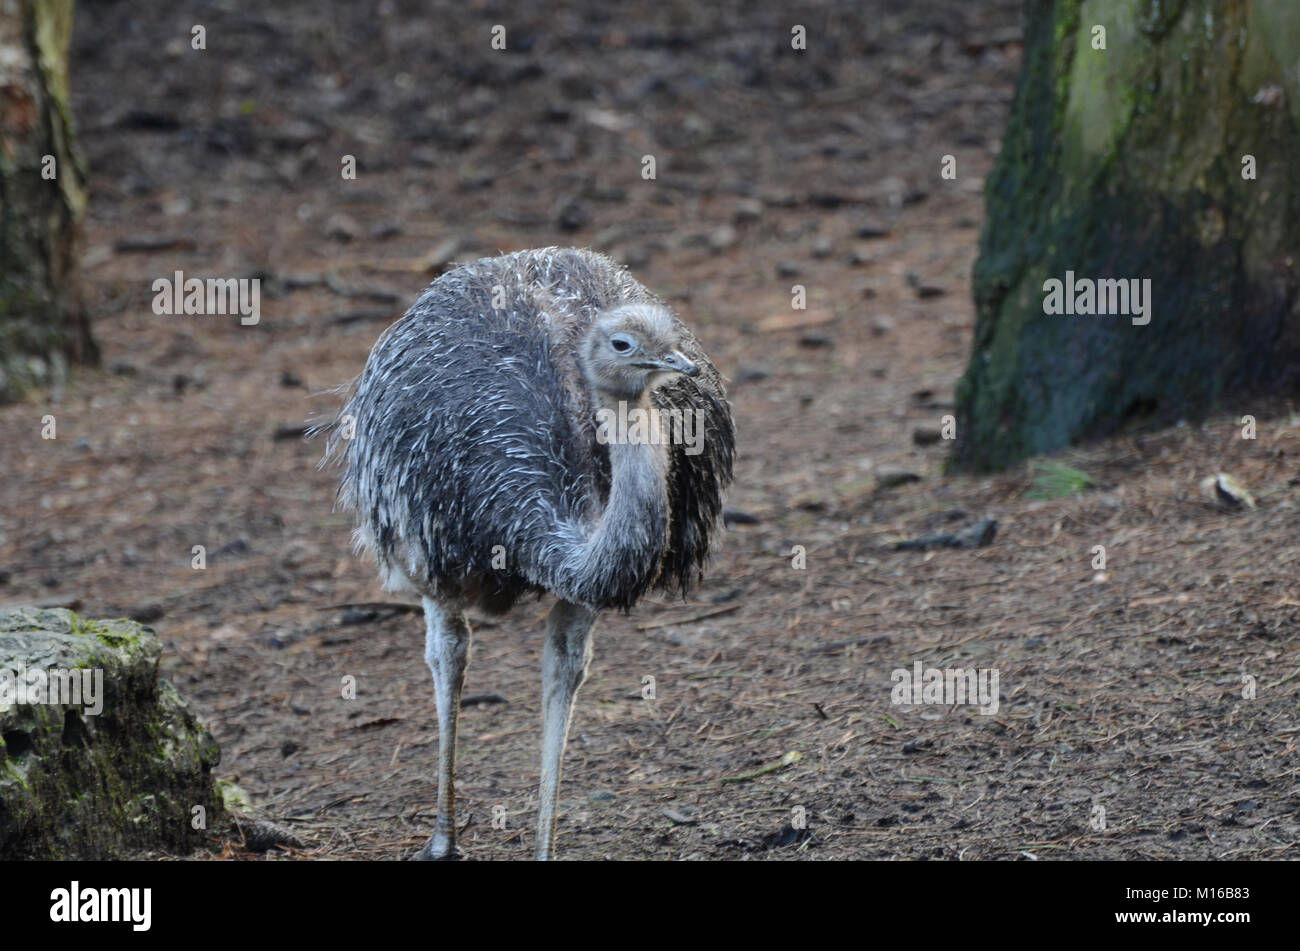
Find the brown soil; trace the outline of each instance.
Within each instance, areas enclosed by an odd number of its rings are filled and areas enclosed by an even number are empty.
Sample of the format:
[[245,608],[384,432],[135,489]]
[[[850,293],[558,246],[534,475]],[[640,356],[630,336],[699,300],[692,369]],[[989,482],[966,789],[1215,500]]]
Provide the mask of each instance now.
[[[322,446],[276,432],[334,408],[328,390],[357,374],[374,339],[431,277],[430,254],[454,238],[456,260],[533,245],[572,244],[613,252],[682,312],[729,378],[742,449],[729,507],[755,518],[728,531],[705,584],[689,604],[650,601],[600,622],[591,677],[580,694],[566,766],[559,848],[563,858],[1273,858],[1295,855],[1299,838],[1296,457],[1300,432],[1287,407],[1261,407],[1258,439],[1240,439],[1239,415],[1111,440],[1060,459],[1092,475],[1095,487],[1065,499],[1028,500],[1026,470],[986,479],[944,476],[945,443],[914,445],[913,429],[940,426],[969,349],[973,314],[968,292],[983,194],[1020,59],[1016,0],[848,4],[806,16],[808,51],[790,50],[792,17],[777,5],[656,3],[646,15],[614,14],[594,2],[542,14],[527,4],[85,3],[79,5],[73,76],[78,124],[93,176],[83,278],[105,362],[61,394],[1,410],[0,600],[75,599],[87,615],[152,614],[168,645],[163,668],[206,718],[223,749],[222,773],[305,840],[298,857],[408,857],[433,825],[436,724],[419,618],[329,607],[382,598],[371,569],[351,555],[348,519],[331,511],[336,474],[315,469]],[[467,692],[506,700],[469,706],[462,720],[459,795],[464,847],[474,859],[529,857],[538,766],[541,601],[478,624]],[[154,315],[151,282],[179,270],[192,277],[263,277],[262,321]],[[891,704],[891,671],[913,665],[998,669],[1000,709]],[[987,514],[999,521],[994,543],[975,550],[893,551],[893,540],[955,529]],[[1198,481],[1222,469],[1253,488],[1260,508],[1230,511],[1199,494]],[[922,481],[878,490],[875,472],[905,466]],[[808,310],[791,311],[791,285],[807,287]],[[507,26],[508,51],[489,49],[495,23]],[[189,48],[192,24],[206,26],[207,51]],[[43,414],[57,416],[57,440],[39,438]],[[191,569],[192,546],[206,546],[207,570]],[[342,156],[357,156],[356,180],[340,177]],[[957,179],[940,178],[943,155],[956,156]],[[358,699],[340,699],[343,677],[356,677]],[[657,179],[640,178],[645,154],[657,157]],[[1106,546],[1106,572],[1093,570],[1094,545]],[[164,239],[155,251],[126,250],[141,239]],[[210,855],[249,853],[217,840]]]

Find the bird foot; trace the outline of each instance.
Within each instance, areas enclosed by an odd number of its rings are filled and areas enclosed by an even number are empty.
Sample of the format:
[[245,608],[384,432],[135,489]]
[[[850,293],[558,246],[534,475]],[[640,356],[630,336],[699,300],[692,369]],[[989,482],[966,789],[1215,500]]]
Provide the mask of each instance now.
[[458,861],[465,858],[465,854],[453,843],[444,836],[436,834],[429,839],[418,853],[411,858],[416,861]]

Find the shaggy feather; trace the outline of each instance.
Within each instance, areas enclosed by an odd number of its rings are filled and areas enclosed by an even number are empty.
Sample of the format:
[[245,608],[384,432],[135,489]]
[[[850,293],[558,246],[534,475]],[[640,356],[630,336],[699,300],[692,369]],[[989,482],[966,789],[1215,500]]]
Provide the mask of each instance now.
[[[546,590],[590,608],[628,608],[652,586],[685,596],[700,576],[721,511],[722,492],[732,479],[734,429],[721,377],[690,331],[673,315],[680,351],[701,370],[696,377],[672,376],[648,394],[654,407],[702,412],[703,452],[689,456],[681,443],[672,443],[657,492],[664,501],[647,500],[644,519],[622,514],[618,525],[605,525],[601,546],[591,547],[603,513],[611,512],[611,448],[596,440],[596,399],[582,368],[582,345],[595,317],[630,302],[665,306],[614,261],[588,250],[548,248],[481,259],[444,273],[378,341],[331,429],[327,456],[343,460],[340,502],[358,516],[357,544],[373,553],[386,586],[504,613],[522,594]],[[344,438],[348,416],[355,436]]]

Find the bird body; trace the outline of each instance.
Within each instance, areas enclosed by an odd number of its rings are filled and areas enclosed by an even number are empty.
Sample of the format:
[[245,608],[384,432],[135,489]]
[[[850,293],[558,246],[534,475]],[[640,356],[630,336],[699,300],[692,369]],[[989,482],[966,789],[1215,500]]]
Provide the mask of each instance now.
[[[560,764],[573,701],[590,659],[590,623],[602,608],[628,609],[652,587],[685,595],[702,570],[732,472],[734,429],[720,376],[693,336],[668,307],[612,260],[588,250],[546,248],[481,259],[446,272],[380,337],[331,431],[329,451],[344,461],[339,500],[357,514],[357,543],[375,556],[385,588],[420,593],[427,613],[426,659],[434,675],[440,727],[439,823],[423,857],[455,856],[453,769],[455,724],[470,638],[465,607],[502,614],[527,592],[556,594],[543,653],[543,757],[538,856],[551,855]],[[610,426],[610,419],[638,421],[638,426]]]

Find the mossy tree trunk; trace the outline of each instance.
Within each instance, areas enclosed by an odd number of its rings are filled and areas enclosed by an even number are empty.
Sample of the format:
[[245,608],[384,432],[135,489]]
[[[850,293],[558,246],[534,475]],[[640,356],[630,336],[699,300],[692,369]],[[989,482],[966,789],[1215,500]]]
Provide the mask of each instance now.
[[85,175],[75,151],[69,103],[67,54],[73,19],[73,0],[11,0],[0,7],[0,402],[14,399],[31,386],[62,381],[70,361],[93,362],[98,356],[77,288],[76,254],[79,226],[85,206]]
[[[1300,365],[1300,3],[1278,0],[1026,0],[1024,63],[1001,152],[987,186],[987,217],[973,279],[977,319],[969,365],[957,389],[958,437],[950,463],[955,469],[988,470],[1122,429],[1131,422],[1164,423],[1230,408],[1229,398],[1297,386]],[[1049,279],[1066,282],[1069,271],[1077,278],[1150,280],[1149,324],[1126,316],[1049,315]]]

